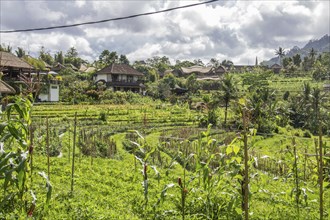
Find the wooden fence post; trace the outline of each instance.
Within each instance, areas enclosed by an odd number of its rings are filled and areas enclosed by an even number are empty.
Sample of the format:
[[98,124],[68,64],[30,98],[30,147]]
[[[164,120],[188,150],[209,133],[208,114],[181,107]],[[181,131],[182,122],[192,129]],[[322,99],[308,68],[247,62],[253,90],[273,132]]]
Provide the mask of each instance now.
[[319,187],[320,207],[319,206],[320,213],[320,220],[323,220],[323,150],[322,133],[322,128],[320,125],[319,130],[319,185],[320,189]]
[[296,147],[296,143],[295,138],[292,139],[292,143],[294,150],[294,167],[295,179],[295,183],[296,193],[295,198],[297,207],[298,215],[298,220],[300,215],[299,204],[299,184],[298,169],[297,152]]
[[243,120],[244,138],[244,187],[243,185],[244,191],[244,202],[243,206],[244,210],[244,219],[247,220],[249,219],[249,211],[248,213],[249,205],[249,197],[248,199],[249,193],[249,175],[248,168],[249,170],[248,163],[248,158],[249,160],[248,153],[248,143],[247,130],[248,132],[247,125],[247,118],[246,111],[247,110],[243,109]]
[[46,138],[47,152],[47,170],[48,178],[50,181],[50,158],[49,143],[50,145],[49,140],[49,120],[47,115],[46,122],[46,130],[47,132],[46,136],[47,134]]
[[75,112],[74,125],[73,143],[73,148],[72,163],[72,167],[71,182],[71,193],[73,193],[74,181],[74,171],[75,155],[76,139],[76,134],[77,118],[77,112]]

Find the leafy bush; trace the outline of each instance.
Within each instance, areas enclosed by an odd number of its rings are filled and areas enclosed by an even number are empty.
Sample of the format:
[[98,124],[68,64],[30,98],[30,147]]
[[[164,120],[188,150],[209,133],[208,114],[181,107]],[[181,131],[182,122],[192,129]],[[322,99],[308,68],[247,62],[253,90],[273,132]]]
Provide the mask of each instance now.
[[100,112],[99,116],[99,120],[103,121],[107,121],[107,113],[103,111],[101,112]]

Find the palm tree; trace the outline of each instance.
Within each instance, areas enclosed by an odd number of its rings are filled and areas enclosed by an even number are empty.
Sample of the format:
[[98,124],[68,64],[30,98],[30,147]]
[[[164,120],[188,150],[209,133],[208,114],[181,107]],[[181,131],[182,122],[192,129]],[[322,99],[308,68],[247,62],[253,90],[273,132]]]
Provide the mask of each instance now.
[[285,55],[285,50],[281,47],[280,46],[278,50],[275,50],[275,55],[278,55],[279,59],[279,62],[281,66],[281,60]]
[[12,47],[9,45],[5,46],[7,45],[3,44],[1,45],[0,46],[0,51],[11,53],[12,51]]
[[222,93],[222,98],[225,104],[225,118],[224,123],[226,127],[227,121],[227,113],[230,100],[235,99],[237,95],[237,89],[234,82],[233,77],[232,75],[226,74],[224,78],[221,83],[220,89]]
[[317,53],[317,52],[313,47],[309,52],[310,62],[311,60],[311,67],[313,65],[315,61],[315,57]]
[[326,102],[326,97],[324,92],[323,94],[320,88],[313,88],[310,94],[311,115],[311,120],[309,124],[311,130],[313,134],[317,134],[319,130],[320,124],[322,123],[324,112],[322,115],[322,110],[327,108],[325,104]]
[[64,58],[63,53],[64,52],[60,51],[56,53],[54,59],[55,63],[65,64],[64,63]]
[[15,52],[17,56],[17,57],[21,58],[25,56],[26,53],[25,52],[23,48],[20,47],[19,46]]
[[309,52],[309,58],[310,56],[313,61],[315,57],[317,52],[316,53],[316,49],[315,51],[313,47]]

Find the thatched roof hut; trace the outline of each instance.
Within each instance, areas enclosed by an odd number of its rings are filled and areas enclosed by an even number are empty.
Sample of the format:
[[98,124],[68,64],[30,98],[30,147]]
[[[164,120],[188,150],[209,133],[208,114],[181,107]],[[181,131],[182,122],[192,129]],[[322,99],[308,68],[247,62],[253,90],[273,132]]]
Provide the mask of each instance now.
[[107,74],[120,75],[124,74],[125,75],[138,76],[143,77],[144,75],[144,74],[136,70],[130,66],[126,64],[118,64],[114,63],[106,67],[95,73],[95,75],[102,74]]
[[197,75],[202,74],[208,74],[213,70],[212,66],[205,67],[203,66],[193,66],[189,67],[181,67],[181,71],[183,75],[187,75],[193,73],[197,73]]
[[6,69],[10,67],[12,68],[19,69],[30,70],[34,68],[26,62],[12,54],[7,52],[0,51],[0,68],[4,68]]
[[16,92],[14,88],[9,85],[5,82],[1,80],[0,81],[0,94],[15,94]]

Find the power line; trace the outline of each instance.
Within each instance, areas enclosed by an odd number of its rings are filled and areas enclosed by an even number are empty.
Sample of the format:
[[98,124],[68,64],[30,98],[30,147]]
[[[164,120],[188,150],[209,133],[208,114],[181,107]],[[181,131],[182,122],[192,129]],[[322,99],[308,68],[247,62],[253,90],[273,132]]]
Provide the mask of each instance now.
[[129,16],[120,17],[107,19],[96,21],[94,21],[79,23],[67,25],[63,25],[47,27],[37,28],[22,29],[12,30],[0,30],[0,33],[8,33],[25,32],[38,31],[56,29],[74,27],[86,25],[96,24],[108,22],[128,19],[145,16],[161,13],[187,8],[212,3],[220,0],[210,0],[208,1],[193,4],[176,7],[157,11],[153,12],[149,12],[131,15]]

